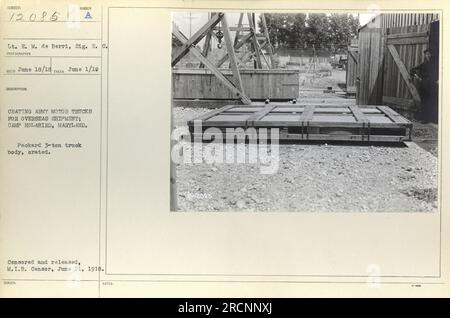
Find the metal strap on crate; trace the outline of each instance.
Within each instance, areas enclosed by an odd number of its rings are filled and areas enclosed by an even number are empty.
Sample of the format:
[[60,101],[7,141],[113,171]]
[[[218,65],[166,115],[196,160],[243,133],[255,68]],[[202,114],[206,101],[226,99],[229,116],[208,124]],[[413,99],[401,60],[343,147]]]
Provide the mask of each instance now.
[[304,135],[305,125],[306,127],[306,139],[309,139],[309,131],[308,126],[309,128],[309,123],[313,117],[314,112],[315,108],[315,105],[309,105],[305,106],[304,110],[299,119],[300,124],[301,122],[302,135],[302,139],[305,139]]

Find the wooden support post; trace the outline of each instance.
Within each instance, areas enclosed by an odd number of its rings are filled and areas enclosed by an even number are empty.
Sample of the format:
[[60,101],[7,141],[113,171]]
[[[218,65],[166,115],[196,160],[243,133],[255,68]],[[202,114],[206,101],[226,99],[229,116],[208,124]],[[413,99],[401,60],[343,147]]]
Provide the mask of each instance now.
[[273,54],[273,49],[271,44],[268,30],[266,20],[264,14],[261,14],[261,18],[263,26],[264,31],[264,35],[265,35],[268,48],[267,49],[269,53],[271,65],[271,68],[275,68],[275,66]]
[[[237,28],[233,28],[229,27],[229,31],[232,31],[232,29],[236,29],[233,31],[236,31],[233,45],[235,51],[237,50],[236,46],[237,46],[239,39],[240,32],[242,28],[242,23],[244,14],[242,13],[240,13],[238,24]],[[229,68],[231,68],[231,61],[229,64]]]
[[[244,13],[240,13],[238,24],[238,27],[236,31],[234,41],[234,45],[235,49],[237,49],[236,47],[238,43],[239,39],[240,31],[242,27],[242,25]],[[231,28],[230,29],[231,31]]]
[[252,56],[252,52],[248,52],[244,54],[245,55],[241,57],[241,64],[245,64],[244,65],[249,61]]
[[[239,44],[235,45],[235,49],[239,49],[241,47],[250,39],[251,39],[252,35],[251,32],[243,37],[242,38],[238,43]],[[216,66],[219,67],[228,60],[229,56],[227,51],[222,58],[217,62]]]
[[257,68],[261,69],[262,67],[259,49],[259,45],[256,36],[256,31],[255,26],[253,22],[252,13],[248,13],[247,15],[249,24],[252,34],[252,41],[253,47],[255,54]]
[[[212,31],[209,31],[206,36],[205,38],[205,42],[203,48],[203,54],[206,59],[208,57],[208,53],[210,49],[211,38],[212,36]],[[206,66],[202,63],[200,63],[199,68],[203,68]]]
[[[234,93],[242,100],[244,104],[250,104],[251,100],[240,90],[227,78],[218,70],[212,62],[205,58],[199,48],[195,45],[191,45],[188,50],[205,65],[218,79],[222,81],[222,83]],[[184,44],[188,41],[187,37],[183,35],[176,25],[173,22],[173,28],[172,32],[179,41]]]
[[225,43],[230,61],[230,67],[233,73],[233,77],[235,86],[240,90],[242,94],[245,94],[244,89],[241,78],[237,63],[237,61],[234,50],[234,46],[232,43],[227,20],[225,13],[222,19],[222,21],[223,30]]
[[264,42],[263,44],[259,46],[259,49],[264,60],[269,70],[271,68],[271,64],[269,64],[269,62],[266,57],[262,50],[267,44],[267,42]]
[[223,13],[219,13],[213,15],[209,21],[202,27],[190,38],[183,44],[181,48],[176,55],[172,57],[172,67],[178,63],[189,51],[190,47],[195,45],[202,40],[205,35],[216,25],[220,22],[223,16]]

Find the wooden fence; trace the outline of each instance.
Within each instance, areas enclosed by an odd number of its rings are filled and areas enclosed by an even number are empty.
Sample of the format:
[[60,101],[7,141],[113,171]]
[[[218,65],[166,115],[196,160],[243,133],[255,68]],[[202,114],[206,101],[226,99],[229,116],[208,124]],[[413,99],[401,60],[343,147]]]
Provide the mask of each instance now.
[[390,106],[407,117],[411,118],[416,110],[416,106],[420,105],[420,97],[414,81],[410,75],[410,69],[423,62],[423,51],[428,48],[433,49],[434,58],[438,59],[439,45],[439,20],[430,24],[416,25],[402,27],[380,28],[368,28],[360,29],[358,47],[358,71],[357,94],[357,103],[362,105],[379,104],[385,104]]
[[[268,98],[276,100],[285,100],[298,98],[299,92],[299,70],[273,69],[268,70],[260,69],[241,69],[240,72],[245,93],[250,99],[261,100]],[[224,99],[229,100],[238,99],[236,95],[224,86],[222,82],[218,79],[208,69],[173,69],[172,74],[172,89],[173,99],[196,99],[219,100]],[[232,81],[232,74],[230,70],[225,69],[221,72]]]

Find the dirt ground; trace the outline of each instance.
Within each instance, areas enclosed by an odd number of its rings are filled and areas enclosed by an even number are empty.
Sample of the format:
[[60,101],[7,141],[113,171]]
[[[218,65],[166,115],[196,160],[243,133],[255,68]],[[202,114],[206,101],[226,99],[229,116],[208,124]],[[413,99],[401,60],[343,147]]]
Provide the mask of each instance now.
[[[201,164],[178,164],[176,171],[178,208],[182,211],[361,211],[393,212],[420,211],[431,211],[437,208],[437,158],[413,143],[408,146],[357,146],[350,144],[334,144],[319,143],[315,144],[279,144],[279,168],[275,174],[260,174],[260,164],[241,163]],[[176,126],[183,126],[186,121],[210,110],[206,109],[191,109],[175,108],[173,112]]]
[[[274,174],[262,174],[260,170],[261,165],[248,163],[192,164],[178,164],[176,170],[178,210],[183,211],[293,211],[316,212],[388,212],[433,211],[437,209],[437,126],[414,123],[413,138],[415,142],[395,146],[389,145],[369,145],[312,143],[306,144],[279,144],[279,166]],[[333,76],[310,80],[306,78],[304,87],[300,86],[300,96],[318,98],[334,97],[343,93],[338,84],[345,81],[345,71],[333,71]],[[209,111],[211,109],[174,107],[173,112],[174,123],[176,127],[185,126],[187,121]],[[331,96],[320,91],[329,85],[337,92]],[[249,146],[245,145],[245,150],[247,155]]]
[[332,70],[332,76],[314,76],[313,74],[305,73],[300,73],[300,90],[304,89],[313,88],[324,89],[330,86],[337,91],[342,91],[338,86],[339,83],[345,83],[346,71],[340,70]]
[[415,143],[419,146],[432,154],[436,157],[438,156],[438,129],[437,125],[431,124],[426,124],[418,122],[413,122],[413,129],[412,138]]

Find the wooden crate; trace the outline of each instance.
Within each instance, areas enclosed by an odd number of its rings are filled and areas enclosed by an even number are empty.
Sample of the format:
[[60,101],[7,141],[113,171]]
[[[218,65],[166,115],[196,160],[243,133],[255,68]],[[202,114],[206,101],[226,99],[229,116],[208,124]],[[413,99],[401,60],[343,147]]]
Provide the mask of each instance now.
[[[264,100],[267,98],[274,100],[288,100],[299,97],[299,70],[272,69],[268,70],[258,69],[242,69],[240,71],[245,93],[251,100]],[[227,100],[237,99],[238,97],[222,84],[220,80],[207,69],[173,69],[172,74],[172,93],[173,99],[199,99],[218,100],[223,99]],[[230,70],[222,70],[223,74],[232,81],[233,77]]]
[[236,105],[229,105],[203,115],[187,122],[192,133],[198,133],[193,124],[202,124],[202,134],[207,128],[215,127],[224,131],[228,128],[234,128],[241,127],[245,129],[250,127],[259,128],[280,128],[280,140],[314,140],[384,142],[401,142],[411,140],[412,123],[391,109],[386,106],[327,105],[275,103],[266,104],[260,103],[254,103],[250,106]]

